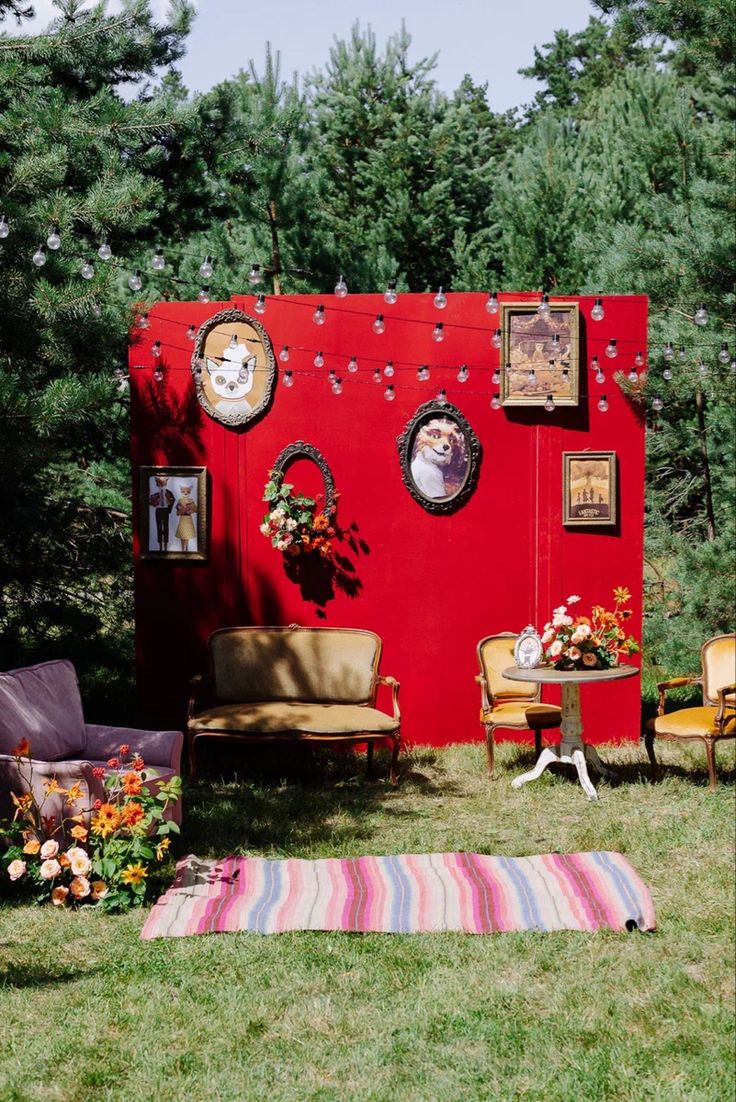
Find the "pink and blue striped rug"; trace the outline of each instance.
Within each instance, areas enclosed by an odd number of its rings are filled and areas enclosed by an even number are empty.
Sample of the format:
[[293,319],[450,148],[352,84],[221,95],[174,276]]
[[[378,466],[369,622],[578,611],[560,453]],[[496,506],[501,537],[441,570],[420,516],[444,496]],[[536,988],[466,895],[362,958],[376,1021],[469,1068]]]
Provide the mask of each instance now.
[[451,931],[479,934],[505,931],[610,930],[652,930],[656,925],[650,890],[620,853],[599,851],[511,858],[460,852],[448,853],[309,860],[233,856],[220,860],[201,860],[191,854],[179,861],[173,886],[154,904],[141,933],[143,939],[250,930],[262,934],[299,930],[404,933]]

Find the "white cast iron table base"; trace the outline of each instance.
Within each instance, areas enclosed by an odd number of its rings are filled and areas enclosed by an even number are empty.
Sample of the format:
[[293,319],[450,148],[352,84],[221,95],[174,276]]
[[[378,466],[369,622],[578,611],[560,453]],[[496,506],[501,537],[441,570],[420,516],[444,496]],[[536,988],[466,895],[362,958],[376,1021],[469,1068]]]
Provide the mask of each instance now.
[[550,764],[561,763],[574,765],[581,785],[589,800],[594,801],[598,800],[598,794],[590,779],[588,767],[604,778],[614,782],[618,781],[618,775],[603,764],[594,746],[583,743],[580,698],[580,687],[578,683],[565,682],[561,684],[561,702],[562,718],[560,727],[562,736],[559,746],[543,750],[532,770],[512,780],[512,787],[518,788],[531,781],[538,779]]

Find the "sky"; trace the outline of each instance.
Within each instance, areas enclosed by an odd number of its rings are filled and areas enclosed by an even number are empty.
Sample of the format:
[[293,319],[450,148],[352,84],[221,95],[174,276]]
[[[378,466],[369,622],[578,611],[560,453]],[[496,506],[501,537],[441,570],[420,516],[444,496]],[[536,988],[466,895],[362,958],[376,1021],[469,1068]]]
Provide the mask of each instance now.
[[[295,71],[302,76],[326,63],[335,38],[347,38],[356,20],[373,29],[381,46],[405,22],[412,39],[410,62],[439,53],[434,76],[441,90],[452,93],[467,72],[477,84],[487,82],[490,107],[498,111],[531,102],[538,87],[537,82],[519,76],[516,70],[533,62],[533,48],[551,41],[555,29],[582,30],[594,12],[590,0],[373,0],[369,3],[349,0],[197,0],[198,16],[188,43],[187,55],[178,63],[188,89],[202,92],[247,66],[252,57],[261,71],[267,41],[281,54],[282,77],[287,78]],[[32,0],[38,14],[21,33],[42,31],[54,13],[51,0]],[[152,0],[156,15],[164,15],[167,0]],[[109,11],[120,10],[120,0],[110,0]],[[16,33],[10,20],[2,29]]]

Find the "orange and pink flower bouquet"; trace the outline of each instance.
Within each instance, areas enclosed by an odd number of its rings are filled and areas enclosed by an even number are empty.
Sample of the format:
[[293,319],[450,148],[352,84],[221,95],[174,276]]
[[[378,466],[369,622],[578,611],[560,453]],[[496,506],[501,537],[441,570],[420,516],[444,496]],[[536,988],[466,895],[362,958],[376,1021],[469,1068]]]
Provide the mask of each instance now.
[[593,605],[590,616],[572,615],[568,609],[581,600],[577,595],[568,596],[566,603],[553,610],[552,619],[546,623],[541,637],[546,661],[557,670],[598,670],[616,667],[622,660],[639,651],[638,642],[623,628],[633,611],[627,607],[631,599],[630,591],[624,587],[617,587],[613,589],[614,599],[614,610],[608,611],[599,605]]

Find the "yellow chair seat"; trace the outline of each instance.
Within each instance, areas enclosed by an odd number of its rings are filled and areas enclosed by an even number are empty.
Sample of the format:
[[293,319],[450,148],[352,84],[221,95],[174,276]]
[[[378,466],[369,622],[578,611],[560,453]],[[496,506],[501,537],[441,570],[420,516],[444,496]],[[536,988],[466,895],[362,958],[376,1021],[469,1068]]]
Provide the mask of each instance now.
[[265,701],[242,704],[220,705],[192,716],[189,722],[190,731],[197,732],[227,731],[233,734],[264,735],[286,734],[355,735],[359,733],[393,733],[399,729],[399,721],[377,709],[365,705],[298,703],[286,701]]
[[[701,738],[705,736],[714,736],[720,733],[715,721],[717,709],[711,706],[702,706],[683,709],[654,718],[654,729],[656,733],[664,736],[669,735],[682,738]],[[727,718],[724,730],[724,734],[730,735],[736,732],[736,712]]]
[[497,726],[514,726],[544,729],[558,727],[561,721],[561,708],[552,705],[528,703],[520,701],[499,703],[494,707],[482,712],[482,723],[491,723]]

